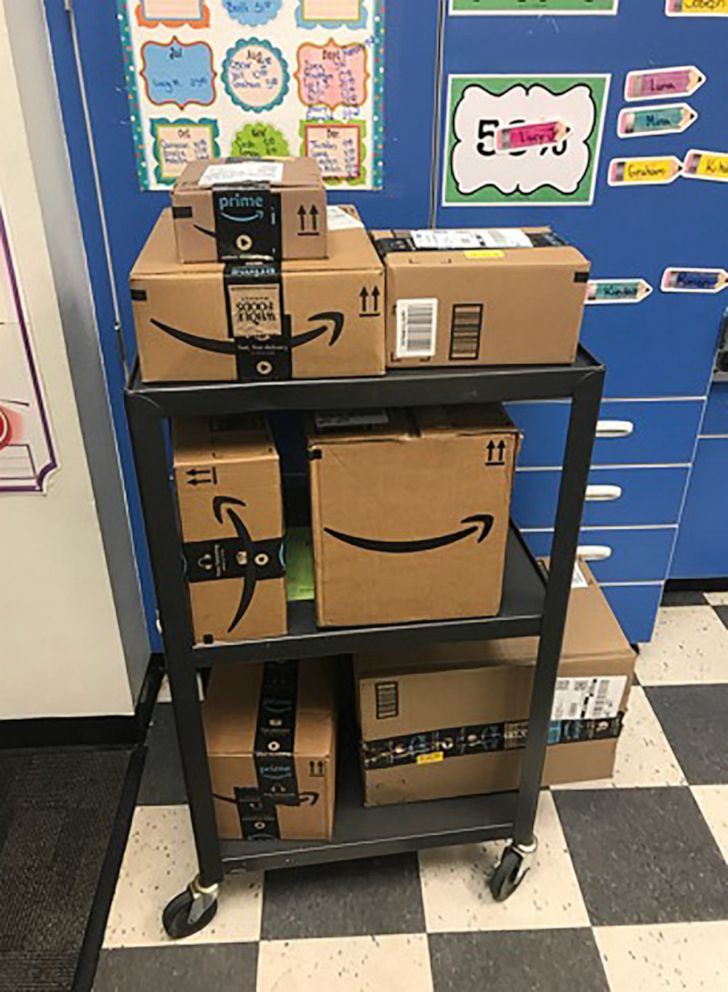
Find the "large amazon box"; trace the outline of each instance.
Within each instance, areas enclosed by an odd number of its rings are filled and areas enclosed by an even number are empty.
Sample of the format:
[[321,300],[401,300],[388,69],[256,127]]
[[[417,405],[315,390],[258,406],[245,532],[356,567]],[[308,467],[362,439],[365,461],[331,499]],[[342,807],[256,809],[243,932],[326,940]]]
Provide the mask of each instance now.
[[312,659],[300,664],[296,661],[219,666],[212,672],[202,711],[219,837],[226,839],[249,839],[330,840],[334,819],[337,726],[333,671],[331,659]]
[[310,469],[317,620],[321,626],[359,625],[497,615],[500,609],[512,479],[520,435],[500,406],[476,406],[316,415],[309,427],[308,446]]
[[327,232],[326,194],[318,162],[305,158],[269,159],[227,159],[195,161],[186,166],[172,190],[172,209],[178,255],[181,262],[230,261],[258,256],[272,260],[322,258],[326,256]]
[[[510,790],[518,787],[538,645],[536,637],[457,644],[441,644],[405,651],[355,657],[357,703],[362,737],[361,752],[366,804],[372,806]],[[635,655],[586,565],[579,564],[580,587],[572,589],[542,783],[548,785],[608,778],[613,772],[617,744],[627,706],[635,665]]]
[[505,365],[572,363],[576,355],[590,264],[583,255],[548,228],[516,229],[434,230],[392,230],[371,232],[373,240],[386,267],[386,330],[388,367],[428,365],[432,366]]
[[336,208],[337,227],[329,233],[329,258],[276,262],[216,263],[181,263],[176,256],[171,211],[163,211],[132,271],[130,283],[142,378],[146,381],[238,381],[378,375],[384,373],[383,267],[355,210]]
[[285,634],[287,629],[284,567],[282,561],[283,519],[279,459],[269,430],[262,417],[249,416],[224,420],[188,419],[173,422],[173,461],[183,545],[182,549],[196,643],[231,641]]

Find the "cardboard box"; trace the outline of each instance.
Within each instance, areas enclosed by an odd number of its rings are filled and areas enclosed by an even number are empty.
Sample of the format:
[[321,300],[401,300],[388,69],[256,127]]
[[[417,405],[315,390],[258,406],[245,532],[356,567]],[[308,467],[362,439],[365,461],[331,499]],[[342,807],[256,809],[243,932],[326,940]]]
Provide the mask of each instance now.
[[228,159],[192,161],[183,172],[172,190],[172,207],[178,256],[182,262],[230,261],[254,257],[276,260],[322,258],[326,256],[327,238],[326,194],[319,166],[315,161],[307,158],[271,159]]
[[281,484],[278,457],[269,431],[262,417],[243,417],[222,421],[200,419],[175,421],[173,428],[174,472],[194,633],[197,642],[232,641],[284,634],[287,628],[284,568],[281,559],[283,528]]
[[130,283],[142,378],[146,381],[235,381],[384,374],[383,267],[355,211],[350,207],[348,224],[330,232],[328,259],[267,263],[180,263],[176,256],[170,211],[163,211],[132,271]]
[[495,615],[500,607],[512,479],[520,435],[500,407],[469,406],[396,411],[359,412],[349,415],[317,414],[309,428],[308,445],[310,468],[317,618],[321,626],[359,625]]
[[[536,637],[460,644],[443,644],[389,654],[363,655],[355,658],[358,709],[362,736],[362,758],[366,804],[371,806],[517,789],[525,741],[537,648]],[[597,584],[582,562],[586,585],[572,590],[543,779],[544,785],[608,778],[613,772],[616,749],[633,677],[635,657]]]
[[219,836],[226,839],[254,839],[329,840],[332,834],[335,800],[336,733],[337,728],[333,671],[331,659],[312,659],[300,664],[296,661],[219,666],[213,670],[202,710]]
[[506,365],[572,363],[576,354],[590,264],[579,251],[546,228],[515,229],[379,231],[371,234],[386,268],[387,301],[386,302],[387,367],[426,365]]

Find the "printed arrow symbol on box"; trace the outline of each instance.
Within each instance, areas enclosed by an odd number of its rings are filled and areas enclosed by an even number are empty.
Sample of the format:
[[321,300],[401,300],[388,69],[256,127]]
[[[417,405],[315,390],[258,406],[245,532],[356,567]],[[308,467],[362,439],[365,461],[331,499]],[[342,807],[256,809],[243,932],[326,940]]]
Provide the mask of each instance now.
[[[491,440],[487,444],[488,457],[487,464],[500,465],[504,463],[505,442],[502,440],[497,443]],[[498,450],[498,461],[494,463],[493,457],[496,447]]]
[[477,543],[482,543],[491,531],[493,523],[493,516],[489,514],[477,514],[462,519],[461,523],[472,525],[457,531],[436,537],[410,541],[387,541],[350,535],[327,527],[324,528],[325,533],[342,542],[361,549],[391,554],[400,554],[415,553],[443,548],[463,540],[478,533]]
[[318,216],[319,212],[315,204],[310,207],[310,215],[312,219],[312,227],[314,231],[318,231]]

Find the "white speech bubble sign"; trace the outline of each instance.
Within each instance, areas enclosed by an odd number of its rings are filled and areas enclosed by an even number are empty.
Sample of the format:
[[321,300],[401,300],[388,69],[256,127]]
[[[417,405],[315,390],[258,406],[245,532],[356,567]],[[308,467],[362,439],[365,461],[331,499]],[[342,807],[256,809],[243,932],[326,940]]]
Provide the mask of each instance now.
[[[453,114],[452,125],[455,143],[449,165],[458,193],[468,197],[489,185],[505,195],[521,194],[527,196],[546,186],[567,197],[576,193],[590,166],[592,153],[588,143],[597,123],[598,108],[588,82],[577,82],[564,93],[554,93],[542,84],[517,84],[501,94],[492,94],[475,82],[465,88]],[[519,123],[559,119],[570,129],[565,139],[554,146],[536,147],[502,154],[496,151],[495,134],[498,129]],[[472,203],[481,206],[505,206],[507,202],[499,200],[492,203]],[[583,205],[593,202],[593,184],[588,199],[577,201]],[[601,126],[594,152],[598,160]]]

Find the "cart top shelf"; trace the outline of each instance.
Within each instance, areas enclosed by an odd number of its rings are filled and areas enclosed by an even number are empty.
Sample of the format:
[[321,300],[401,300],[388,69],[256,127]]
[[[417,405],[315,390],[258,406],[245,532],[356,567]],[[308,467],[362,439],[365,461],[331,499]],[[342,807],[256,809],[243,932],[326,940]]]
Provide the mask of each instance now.
[[354,377],[334,379],[207,383],[143,383],[137,362],[125,390],[128,398],[140,397],[152,402],[161,416],[229,415],[250,411],[340,409],[474,403],[531,399],[570,398],[584,380],[596,374],[603,375],[604,366],[581,345],[573,365],[533,366],[502,366],[471,368],[424,368],[392,370],[382,377]]

